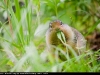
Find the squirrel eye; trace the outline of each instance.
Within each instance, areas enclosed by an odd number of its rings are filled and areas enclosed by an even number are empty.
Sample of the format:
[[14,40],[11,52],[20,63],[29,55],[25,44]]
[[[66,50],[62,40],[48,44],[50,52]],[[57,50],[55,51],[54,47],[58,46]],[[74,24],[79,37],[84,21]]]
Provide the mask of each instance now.
[[50,28],[52,28],[51,22],[49,25]]
[[49,25],[50,28],[53,28],[51,27],[53,26]]
[[61,26],[63,24],[61,20],[60,23]]

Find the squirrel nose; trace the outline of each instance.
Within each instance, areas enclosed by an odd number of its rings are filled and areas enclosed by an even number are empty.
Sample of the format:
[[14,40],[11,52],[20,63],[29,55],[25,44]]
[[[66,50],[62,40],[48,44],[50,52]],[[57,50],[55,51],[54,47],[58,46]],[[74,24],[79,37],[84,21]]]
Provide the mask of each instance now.
[[57,28],[56,30],[57,32],[61,31],[60,28]]

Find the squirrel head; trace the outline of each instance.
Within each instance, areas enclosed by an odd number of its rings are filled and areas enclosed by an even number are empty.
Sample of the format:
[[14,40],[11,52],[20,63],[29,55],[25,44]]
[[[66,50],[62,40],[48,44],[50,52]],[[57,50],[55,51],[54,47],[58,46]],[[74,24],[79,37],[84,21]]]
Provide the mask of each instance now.
[[61,31],[61,28],[63,25],[62,21],[58,20],[56,20],[51,22],[50,21],[49,26],[50,30]]

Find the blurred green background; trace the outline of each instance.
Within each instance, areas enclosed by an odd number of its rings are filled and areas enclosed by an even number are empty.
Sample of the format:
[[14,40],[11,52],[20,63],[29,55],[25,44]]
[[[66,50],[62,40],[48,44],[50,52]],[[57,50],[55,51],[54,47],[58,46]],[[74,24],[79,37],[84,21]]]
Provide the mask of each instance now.
[[[99,34],[100,30],[100,4],[100,0],[0,0],[0,62],[0,72],[47,72],[100,72],[100,49],[99,51],[100,45],[100,38]],[[49,22],[50,22],[53,20],[57,20],[57,19],[62,21],[62,22],[67,24],[70,26],[71,26],[76,29],[83,34],[87,41],[87,55],[91,55],[90,56],[86,61],[82,60],[85,59],[81,56],[73,58],[70,58],[70,60],[62,61],[57,61],[53,58],[51,58],[49,62],[43,62],[40,56],[40,55],[46,48],[45,34],[49,26]],[[96,51],[94,48],[96,44]],[[97,36],[98,36],[98,38],[94,38]],[[95,45],[94,42],[94,41],[96,41]],[[95,51],[91,50],[94,49]]]

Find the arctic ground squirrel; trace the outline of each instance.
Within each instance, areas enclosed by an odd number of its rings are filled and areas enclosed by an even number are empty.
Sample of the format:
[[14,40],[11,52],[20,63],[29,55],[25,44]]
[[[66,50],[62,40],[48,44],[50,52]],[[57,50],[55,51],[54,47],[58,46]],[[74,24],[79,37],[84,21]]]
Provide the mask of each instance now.
[[64,34],[66,43],[68,45],[74,50],[75,53],[76,51],[76,55],[80,55],[80,54],[84,53],[84,51],[86,47],[86,41],[84,37],[79,31],[72,27],[68,25],[63,23],[59,20],[55,20],[55,21],[50,22],[49,27],[46,33],[46,40],[47,50],[52,53],[54,54],[55,47],[59,47],[58,46],[62,47],[62,50],[65,50],[66,53],[66,45],[62,43],[60,39],[59,39],[57,35],[60,31],[61,32]]

